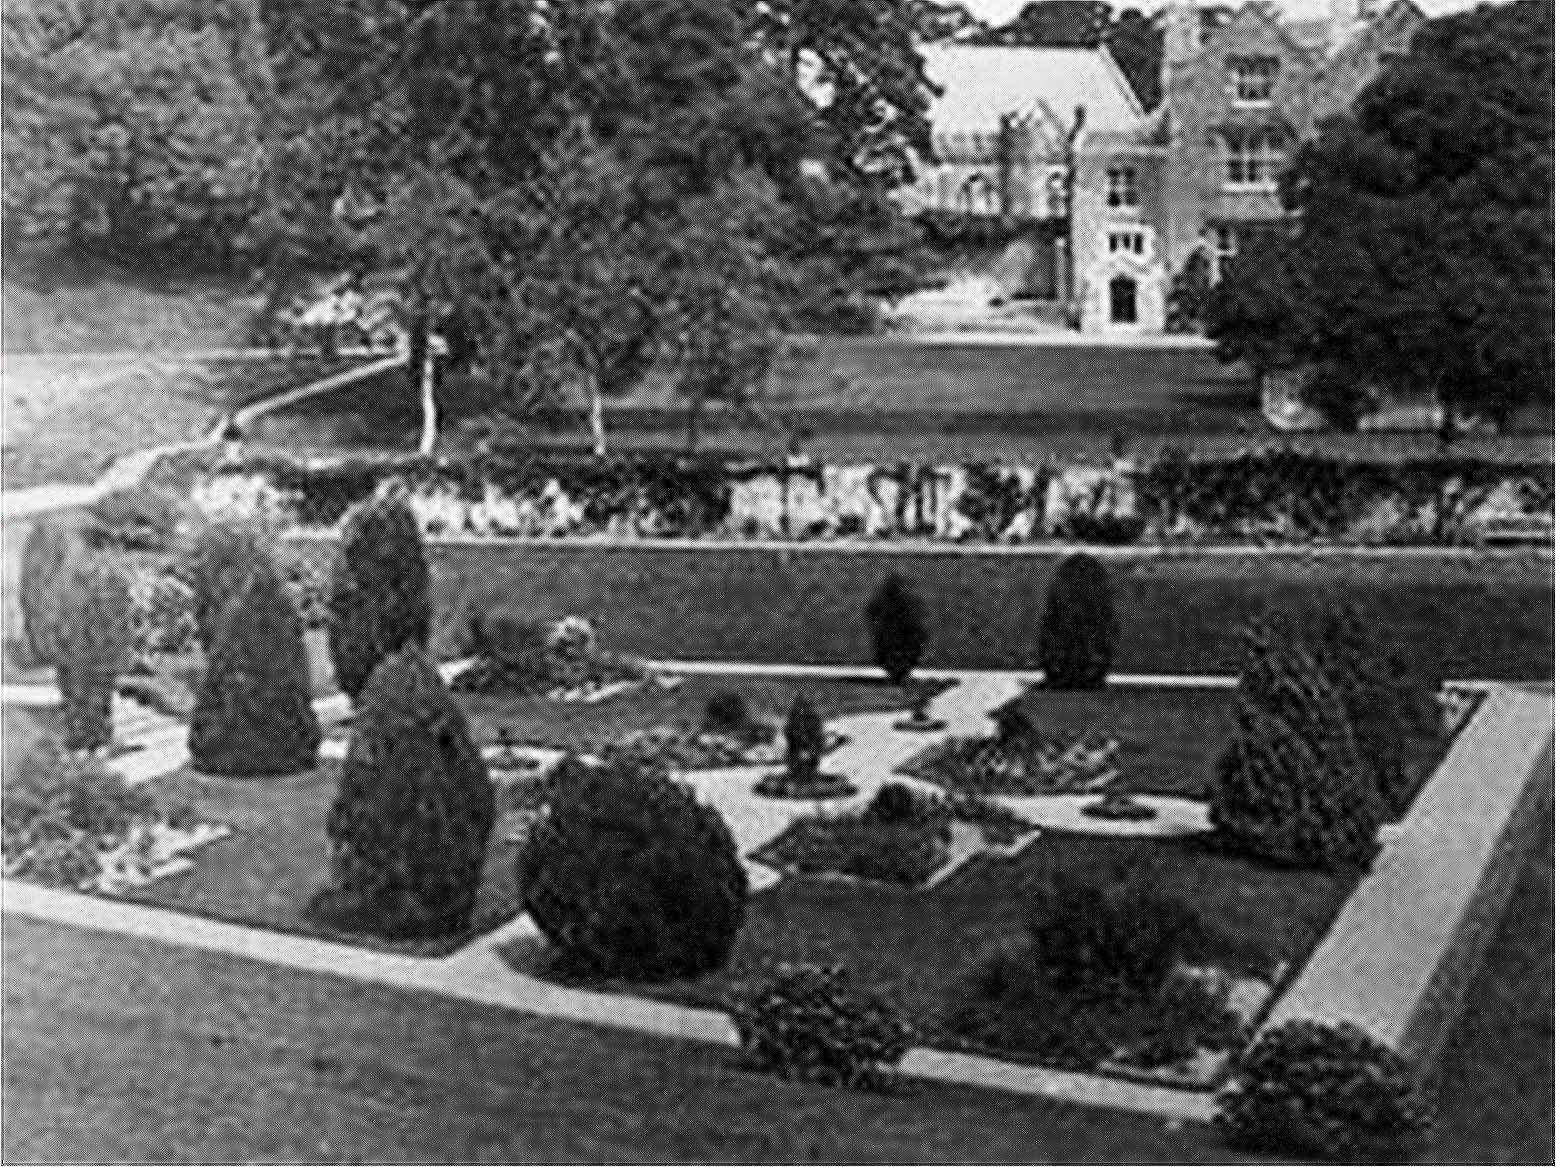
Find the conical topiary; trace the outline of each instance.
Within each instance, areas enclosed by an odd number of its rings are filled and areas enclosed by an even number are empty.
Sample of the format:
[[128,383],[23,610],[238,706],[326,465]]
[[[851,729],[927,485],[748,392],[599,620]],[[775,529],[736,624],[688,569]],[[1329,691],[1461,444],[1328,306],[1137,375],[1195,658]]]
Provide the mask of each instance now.
[[1211,791],[1210,820],[1225,843],[1238,850],[1281,863],[1326,867],[1364,864],[1370,859],[1383,815],[1381,802],[1372,783],[1359,765],[1339,700],[1307,654],[1266,625],[1252,627],[1246,634],[1247,660],[1239,687],[1237,724],[1232,741],[1218,762]]
[[801,692],[796,694],[786,718],[784,728],[786,752],[786,766],[789,779],[796,783],[815,782],[818,777],[820,762],[825,750],[825,728],[822,719],[805,694]]
[[274,571],[266,563],[252,567],[244,586],[229,599],[198,692],[191,722],[189,749],[194,766],[205,773],[244,777],[297,773],[316,766],[321,734],[311,703],[308,668],[300,620]]
[[928,639],[921,602],[908,583],[894,573],[888,575],[866,606],[865,613],[871,639],[873,659],[893,684],[904,685],[922,658]]
[[179,571],[194,593],[194,615],[197,638],[203,651],[208,655],[215,649],[223,617],[232,599],[246,587],[253,572],[260,569],[273,570],[272,561],[264,536],[255,528],[242,523],[225,522],[212,524],[199,531]]
[[27,651],[33,663],[47,665],[54,664],[57,650],[62,592],[61,586],[70,560],[84,551],[84,545],[76,527],[55,517],[45,515],[35,521],[23,545],[18,594]]
[[428,569],[418,525],[405,499],[403,486],[391,484],[348,514],[332,573],[328,600],[329,620],[329,651],[339,687],[354,700],[380,661],[408,645],[426,647],[431,619]]
[[1094,689],[1104,687],[1113,657],[1118,631],[1108,573],[1102,563],[1086,553],[1076,553],[1060,561],[1046,595],[1040,628],[1038,661],[1045,674],[1045,685],[1055,689]]
[[112,739],[112,697],[116,679],[126,663],[130,642],[128,585],[121,571],[100,554],[87,552],[67,558],[64,577],[55,584],[59,591],[58,629],[53,648],[58,683],[64,703],[66,749],[94,750],[107,746]]
[[1412,738],[1433,738],[1439,731],[1439,716],[1434,697],[1439,682],[1424,678],[1406,666],[1399,654],[1386,652],[1353,603],[1340,598],[1327,606],[1314,647],[1314,659],[1337,693],[1353,730],[1357,753],[1392,817],[1404,814],[1422,777],[1405,744]]
[[327,827],[332,849],[332,883],[314,902],[315,913],[334,923],[391,937],[437,936],[458,933],[470,925],[496,809],[492,783],[465,720],[424,651],[410,644],[383,660],[359,694],[351,741]]
[[526,909],[572,971],[649,980],[695,975],[716,969],[725,962],[744,918],[748,881],[732,833],[716,810],[699,802],[688,788],[672,780],[659,762],[625,753],[611,755],[601,767],[566,758],[555,775],[549,813],[535,826],[517,863]]

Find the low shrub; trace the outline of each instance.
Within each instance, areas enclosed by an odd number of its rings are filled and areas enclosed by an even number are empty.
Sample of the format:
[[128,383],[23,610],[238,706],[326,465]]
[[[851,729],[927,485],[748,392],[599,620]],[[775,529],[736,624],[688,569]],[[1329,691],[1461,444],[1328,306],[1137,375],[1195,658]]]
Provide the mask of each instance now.
[[484,762],[470,736],[465,717],[444,686],[433,663],[419,647],[408,646],[382,660],[360,693],[350,744],[326,827],[331,842],[331,886],[314,898],[313,911],[319,918],[342,927],[370,930],[389,937],[454,935],[468,928],[481,881],[488,839],[495,817],[495,796]]
[[1047,687],[1064,690],[1102,688],[1105,684],[1119,634],[1108,573],[1102,563],[1087,554],[1079,553],[1064,558],[1056,569],[1046,597],[1041,620],[1038,654]]
[[499,607],[469,620],[469,644],[475,663],[456,680],[456,688],[466,691],[503,693],[521,696],[546,696],[596,689],[618,681],[641,681],[648,673],[639,661],[600,649],[591,625],[582,618],[571,616],[550,624],[513,608]]
[[928,639],[921,600],[901,576],[894,573],[887,576],[866,606],[865,613],[872,646],[872,658],[893,685],[905,685],[922,658]]
[[1333,1027],[1310,1021],[1295,1021],[1265,1033],[1238,1063],[1233,1081],[1219,1096],[1218,1126],[1235,1146],[1351,1162],[1403,1159],[1418,1150],[1433,1121],[1429,1103],[1404,1060],[1356,1027],[1345,1023]]
[[1128,1043],[1126,1059],[1129,1064],[1150,1069],[1179,1064],[1193,1058],[1199,1049],[1226,1050],[1236,1048],[1243,1038],[1243,1023],[1228,1007],[1224,994],[1219,994],[1199,978],[1178,968],[1169,976],[1147,1008],[1140,1010],[1140,1019],[1133,1038]]
[[1030,944],[1018,942],[995,947],[980,956],[952,989],[947,1014],[947,1027],[965,1040],[985,1049],[1020,1052],[1054,1068],[1090,1070],[1114,1049],[1113,1016],[1095,1003],[1057,989],[1034,964]]
[[93,547],[160,551],[171,548],[186,510],[183,501],[167,490],[153,485],[143,483],[113,490],[101,496],[88,508],[85,535]]
[[878,1087],[906,1053],[915,1035],[912,1027],[889,1002],[877,994],[854,987],[843,967],[783,966],[770,979],[739,996],[731,1009],[742,1048],[763,1068],[787,1078],[855,1088]]
[[923,817],[933,805],[933,800],[903,783],[897,782],[888,782],[879,788],[863,812],[863,817],[866,821],[888,824],[911,822]]
[[813,816],[797,819],[787,831],[761,851],[761,857],[776,866],[811,873],[832,873],[911,887],[919,887],[946,864],[950,836],[949,815],[943,811],[921,813],[910,819],[887,821],[864,813],[834,816]]
[[130,645],[129,592],[123,573],[100,553],[87,553],[74,561],[57,585],[60,589],[59,627],[56,648],[56,673],[64,704],[65,746],[72,750],[95,750],[107,746],[112,739],[112,698],[117,677],[127,665]]
[[194,648],[198,642],[198,631],[195,619],[195,598],[193,590],[175,574],[169,570],[141,569],[131,574],[128,582],[130,606],[130,651],[132,667],[143,672],[152,672],[157,657],[166,654],[182,654]]
[[776,734],[775,727],[753,716],[742,694],[731,689],[715,693],[708,701],[703,714],[703,728],[710,732],[723,735],[744,743],[754,745],[772,741]]
[[747,878],[732,833],[716,810],[699,802],[689,788],[672,780],[662,767],[622,753],[595,767],[568,757],[554,775],[549,813],[532,831],[518,859],[518,879],[526,909],[557,950],[561,967],[571,973],[657,980],[702,974],[723,965],[746,914]]

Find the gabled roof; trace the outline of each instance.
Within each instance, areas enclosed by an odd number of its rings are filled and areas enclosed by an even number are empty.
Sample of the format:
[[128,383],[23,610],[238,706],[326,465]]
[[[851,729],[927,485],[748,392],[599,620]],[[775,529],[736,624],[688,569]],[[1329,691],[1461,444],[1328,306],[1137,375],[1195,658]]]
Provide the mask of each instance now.
[[937,44],[921,48],[928,76],[943,92],[930,103],[929,118],[935,135],[994,132],[1005,114],[1045,117],[1044,107],[1067,126],[1072,122],[1076,106],[1085,106],[1087,130],[1124,131],[1136,129],[1144,118],[1138,99],[1106,49],[1020,47]]

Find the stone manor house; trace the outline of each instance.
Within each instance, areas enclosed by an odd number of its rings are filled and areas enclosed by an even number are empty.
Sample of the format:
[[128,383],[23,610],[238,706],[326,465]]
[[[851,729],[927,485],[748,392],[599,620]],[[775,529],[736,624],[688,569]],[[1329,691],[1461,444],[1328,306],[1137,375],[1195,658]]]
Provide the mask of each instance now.
[[905,208],[997,217],[1020,224],[1036,245],[1025,292],[1060,302],[1082,331],[1162,331],[1170,282],[1197,250],[1208,260],[1212,278],[1247,236],[1281,217],[1276,179],[1295,148],[1323,119],[1344,110],[1387,61],[1403,53],[1425,17],[1412,0],[1335,0],[1328,19],[1286,21],[1272,3],[1251,2],[1236,10],[1171,0],[1157,15],[1163,32],[1162,101],[1147,114],[1106,49],[987,47],[943,42],[923,47],[930,77],[945,90],[931,105],[934,156],[900,195]]

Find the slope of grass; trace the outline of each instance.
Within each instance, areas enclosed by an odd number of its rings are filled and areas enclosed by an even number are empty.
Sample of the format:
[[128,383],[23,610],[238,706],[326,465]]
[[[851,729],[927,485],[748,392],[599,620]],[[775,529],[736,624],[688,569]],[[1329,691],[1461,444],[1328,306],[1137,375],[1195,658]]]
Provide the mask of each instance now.
[[211,280],[166,284],[118,271],[50,272],[47,284],[35,275],[20,277],[9,271],[0,298],[3,309],[3,349],[8,354],[28,352],[80,353],[163,352],[235,347],[246,344],[250,321],[262,302],[236,281]]

